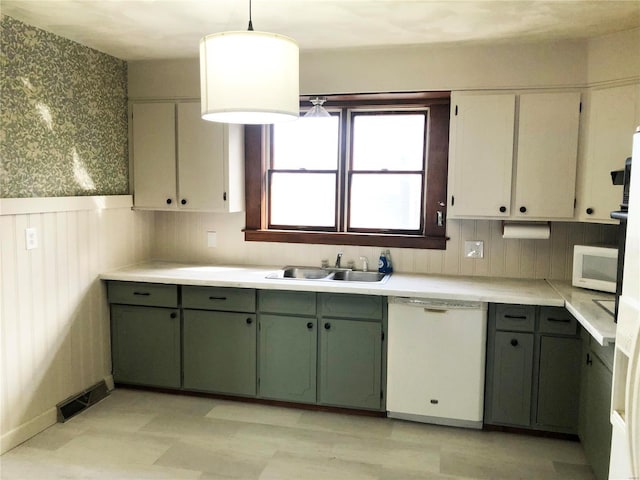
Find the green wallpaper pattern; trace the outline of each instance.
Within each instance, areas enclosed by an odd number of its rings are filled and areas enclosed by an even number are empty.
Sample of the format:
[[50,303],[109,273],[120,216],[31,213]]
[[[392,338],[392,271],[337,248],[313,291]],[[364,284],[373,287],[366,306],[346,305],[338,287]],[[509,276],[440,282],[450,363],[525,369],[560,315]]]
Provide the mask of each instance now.
[[31,26],[4,15],[0,21],[0,198],[12,198],[128,194],[127,66],[126,62]]

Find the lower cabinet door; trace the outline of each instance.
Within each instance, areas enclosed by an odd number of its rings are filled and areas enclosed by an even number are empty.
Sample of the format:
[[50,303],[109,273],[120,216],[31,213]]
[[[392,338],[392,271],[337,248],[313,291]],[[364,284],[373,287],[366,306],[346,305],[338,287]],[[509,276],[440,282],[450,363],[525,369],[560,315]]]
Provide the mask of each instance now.
[[113,377],[116,383],[126,383],[159,387],[180,388],[180,316],[179,309],[111,304]]
[[356,321],[326,318],[320,320],[320,353],[319,357],[320,393],[319,391],[320,403],[329,405],[373,409],[381,409],[381,380],[382,328],[379,322]]
[[607,480],[609,471],[609,462],[611,446],[612,428],[610,421],[612,374],[602,361],[587,348],[583,353],[582,380],[580,402],[580,423],[579,436],[587,458],[598,480]]
[[304,403],[316,403],[316,366],[317,344],[316,317],[307,317],[259,314],[259,397],[265,398]]
[[493,356],[493,375],[492,386],[491,421],[502,424],[530,426],[533,365],[533,357],[534,335],[529,333],[501,332],[496,332]]
[[536,417],[536,422],[538,426],[564,430],[568,433],[577,433],[580,390],[580,373],[581,341],[577,338],[548,337],[543,335],[540,339],[540,352]]
[[186,389],[246,396],[256,396],[256,314],[234,313],[185,309],[184,313],[183,336],[183,385]]

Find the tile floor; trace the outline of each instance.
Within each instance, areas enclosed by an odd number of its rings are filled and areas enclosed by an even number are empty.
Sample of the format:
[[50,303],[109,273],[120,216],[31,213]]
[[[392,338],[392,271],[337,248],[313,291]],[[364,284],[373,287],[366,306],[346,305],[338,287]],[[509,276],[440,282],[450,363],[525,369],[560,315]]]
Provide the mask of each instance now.
[[166,479],[353,480],[483,479],[593,479],[593,474],[585,459],[581,445],[577,442],[494,432],[487,432],[420,424],[395,420],[292,409],[212,399],[124,389],[117,389],[103,401],[64,424],[57,424],[0,457],[0,477],[4,480],[61,479]]

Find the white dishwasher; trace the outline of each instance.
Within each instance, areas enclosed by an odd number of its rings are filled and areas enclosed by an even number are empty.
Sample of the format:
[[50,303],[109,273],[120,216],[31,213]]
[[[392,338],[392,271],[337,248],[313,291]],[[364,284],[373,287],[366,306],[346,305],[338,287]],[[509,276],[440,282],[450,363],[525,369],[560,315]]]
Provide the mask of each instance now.
[[484,394],[484,383],[487,317],[487,303],[479,302],[420,298],[390,297],[388,309],[388,332],[387,409],[389,417],[422,422],[482,429]]

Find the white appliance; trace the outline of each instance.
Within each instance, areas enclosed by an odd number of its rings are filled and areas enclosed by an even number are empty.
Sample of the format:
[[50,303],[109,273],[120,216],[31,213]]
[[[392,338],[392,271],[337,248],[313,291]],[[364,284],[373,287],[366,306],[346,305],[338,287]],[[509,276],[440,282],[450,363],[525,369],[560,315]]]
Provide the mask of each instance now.
[[480,302],[456,301],[417,298],[393,297],[389,299],[388,318],[387,410],[389,417],[438,424],[476,428],[482,428],[487,317],[487,304]]
[[616,291],[618,248],[611,246],[574,245],[572,282],[572,286],[614,293]]
[[640,479],[640,167],[640,126],[634,135],[628,212],[622,290],[618,310],[613,377],[611,421],[613,427],[609,479]]

